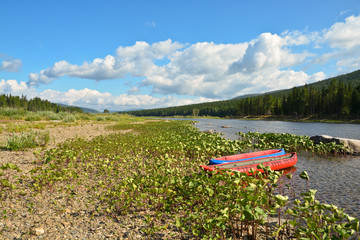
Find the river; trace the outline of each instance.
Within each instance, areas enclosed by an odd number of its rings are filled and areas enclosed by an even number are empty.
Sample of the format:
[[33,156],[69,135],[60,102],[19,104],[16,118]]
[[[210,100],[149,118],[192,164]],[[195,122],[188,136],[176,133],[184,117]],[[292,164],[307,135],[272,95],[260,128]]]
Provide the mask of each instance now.
[[[317,189],[316,198],[321,202],[335,205],[346,210],[345,212],[355,217],[360,218],[360,157],[349,155],[345,156],[329,157],[312,156],[311,154],[301,153],[298,156],[298,160],[295,173],[293,173],[292,186],[297,193],[306,191],[306,182],[297,175],[303,171],[307,171],[310,177],[309,186],[310,189]],[[356,139],[360,139],[360,124],[316,123],[290,122],[280,121],[241,120],[227,119],[179,119],[177,120],[193,120],[197,122],[196,126],[201,130],[212,130],[219,133],[222,133],[225,138],[233,140],[238,139],[237,132],[254,132],[291,133],[291,134],[312,136],[317,135],[329,135],[334,137],[338,137]]]

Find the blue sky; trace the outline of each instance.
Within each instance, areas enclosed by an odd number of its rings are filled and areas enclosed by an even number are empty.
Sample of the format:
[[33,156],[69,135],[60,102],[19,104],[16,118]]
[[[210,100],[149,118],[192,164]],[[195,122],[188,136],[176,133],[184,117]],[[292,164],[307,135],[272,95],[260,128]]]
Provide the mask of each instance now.
[[360,69],[360,2],[348,0],[277,1],[189,0],[138,0],[128,1],[102,0],[24,1],[14,0],[10,1],[0,0],[0,94],[25,95],[30,99],[36,96],[55,102],[97,109],[122,110],[164,107],[227,99],[246,94],[264,92],[297,86]]

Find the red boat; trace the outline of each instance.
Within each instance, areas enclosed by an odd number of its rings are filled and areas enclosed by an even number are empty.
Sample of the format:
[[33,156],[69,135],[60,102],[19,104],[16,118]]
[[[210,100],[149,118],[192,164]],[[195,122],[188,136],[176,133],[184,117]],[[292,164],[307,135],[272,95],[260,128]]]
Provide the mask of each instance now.
[[243,172],[246,172],[248,175],[252,174],[248,172],[252,169],[256,171],[263,172],[263,169],[257,169],[257,166],[262,163],[265,167],[270,165],[271,170],[281,170],[293,166],[297,163],[297,155],[295,151],[294,153],[290,153],[278,156],[247,160],[227,163],[215,165],[200,165],[205,171],[228,170]]

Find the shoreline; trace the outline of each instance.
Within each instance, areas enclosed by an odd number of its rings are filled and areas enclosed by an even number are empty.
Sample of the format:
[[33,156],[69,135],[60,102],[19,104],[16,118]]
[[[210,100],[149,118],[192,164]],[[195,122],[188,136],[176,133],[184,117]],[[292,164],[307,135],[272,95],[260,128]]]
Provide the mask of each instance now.
[[152,118],[173,118],[204,119],[223,119],[244,120],[252,120],[257,121],[255,120],[266,121],[275,121],[296,122],[300,122],[321,123],[328,123],[349,124],[360,124],[360,119],[353,119],[343,120],[327,118],[322,118],[318,119],[318,118],[307,117],[301,118],[283,117],[267,116],[269,115],[263,116],[254,116],[232,117],[228,117],[206,116],[183,116],[177,115],[175,116],[147,116],[145,117]]

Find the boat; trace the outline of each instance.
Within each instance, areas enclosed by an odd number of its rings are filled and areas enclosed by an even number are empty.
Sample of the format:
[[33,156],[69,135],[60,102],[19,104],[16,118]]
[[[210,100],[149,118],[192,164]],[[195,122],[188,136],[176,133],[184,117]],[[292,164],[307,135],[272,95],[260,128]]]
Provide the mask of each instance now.
[[209,162],[209,165],[214,165],[232,162],[242,161],[246,160],[262,158],[267,157],[277,156],[285,154],[285,151],[282,149],[276,149],[272,150],[258,151],[256,152],[246,153],[234,155],[226,156],[218,158],[211,159]]
[[200,165],[206,171],[212,171],[227,170],[243,172],[247,173],[248,175],[252,175],[251,170],[261,172],[265,172],[261,169],[256,168],[259,164],[263,164],[264,167],[269,166],[271,170],[280,170],[288,168],[294,166],[297,162],[297,156],[296,151],[292,153],[284,154],[279,156],[275,156],[255,159],[226,163],[214,165]]

